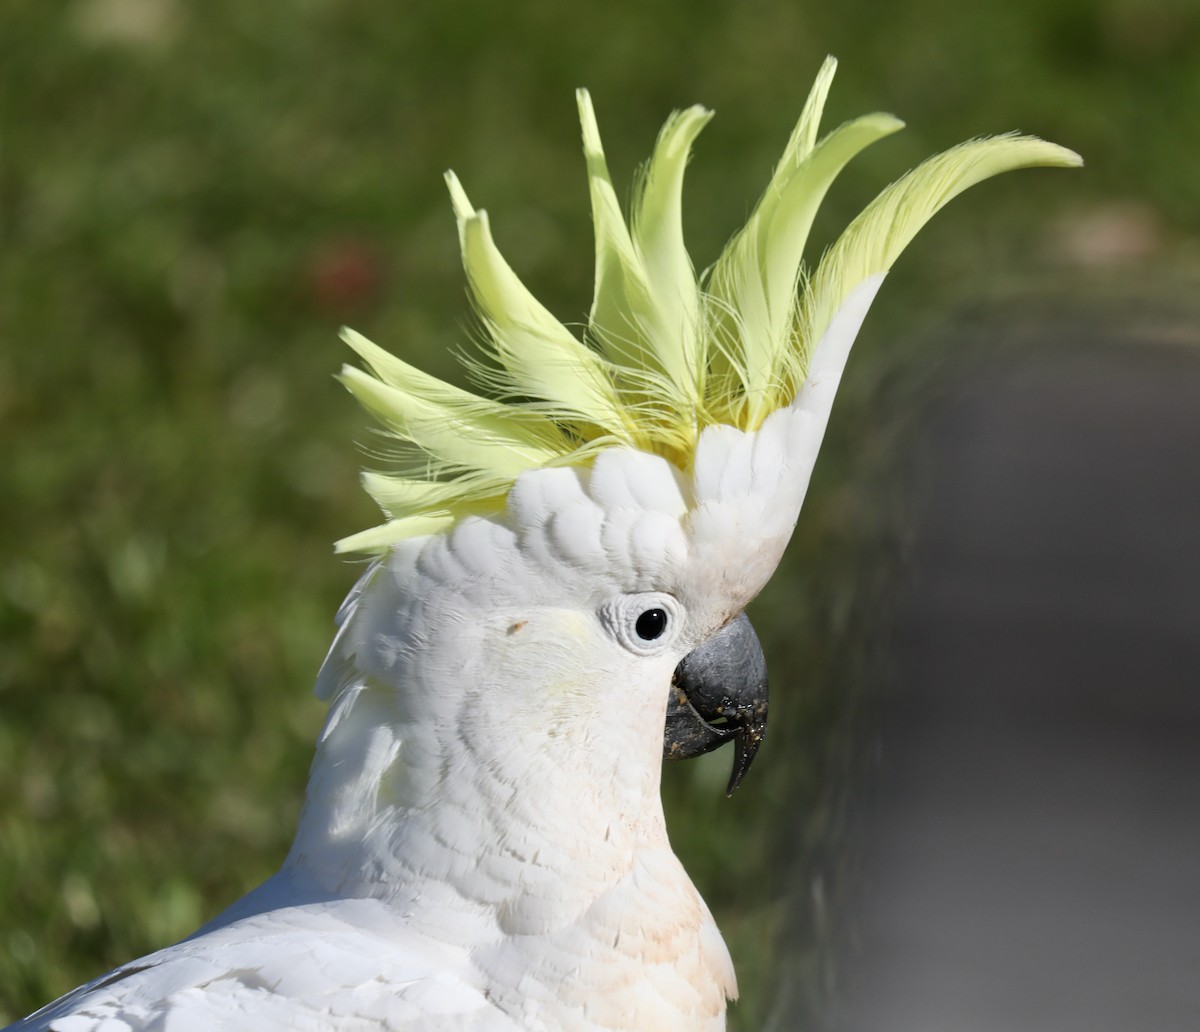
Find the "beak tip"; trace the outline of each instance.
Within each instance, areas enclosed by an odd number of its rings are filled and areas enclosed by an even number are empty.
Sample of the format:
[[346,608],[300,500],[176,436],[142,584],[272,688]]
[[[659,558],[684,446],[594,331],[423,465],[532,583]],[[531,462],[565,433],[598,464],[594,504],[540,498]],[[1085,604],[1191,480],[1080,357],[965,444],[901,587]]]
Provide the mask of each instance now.
[[726,797],[730,798],[748,771],[765,736],[766,729],[764,705],[757,721],[743,725],[735,734],[735,757],[726,792]]

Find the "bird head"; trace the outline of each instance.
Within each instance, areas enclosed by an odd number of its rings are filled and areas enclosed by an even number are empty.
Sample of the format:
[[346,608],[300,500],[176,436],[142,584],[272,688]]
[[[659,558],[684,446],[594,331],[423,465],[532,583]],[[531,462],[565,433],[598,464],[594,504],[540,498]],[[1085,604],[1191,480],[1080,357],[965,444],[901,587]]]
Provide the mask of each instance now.
[[[595,234],[595,287],[585,328],[577,335],[536,300],[497,250],[486,211],[474,207],[454,173],[446,174],[470,291],[482,327],[480,351],[466,359],[478,393],[439,381],[348,329],[343,337],[366,366],[342,369],[344,386],[416,457],[407,467],[364,474],[364,485],[386,514],[386,523],[339,541],[338,550],[379,555],[370,575],[388,598],[355,630],[356,641],[394,641],[394,648],[356,649],[369,674],[394,680],[393,665],[440,642],[450,655],[471,656],[458,675],[519,688],[482,694],[471,719],[493,728],[517,716],[544,737],[597,739],[635,731],[660,738],[667,757],[688,757],[733,740],[737,754],[729,790],[737,785],[765,732],[767,672],[744,609],[774,572],[795,525],[851,344],[889,268],[923,224],[960,191],[997,173],[1024,166],[1080,164],[1073,152],[1026,135],[974,139],[930,159],[882,191],[811,268],[802,259],[813,218],[831,182],[858,151],[903,127],[891,114],[867,114],[821,136],[818,125],[836,65],[827,59],[760,202],[709,270],[698,276],[684,244],[681,214],[683,178],[691,147],[712,113],[696,106],[670,116],[640,177],[627,221],[611,182],[591,100],[580,90],[578,100]],[[424,614],[420,632],[396,638],[397,610]]]

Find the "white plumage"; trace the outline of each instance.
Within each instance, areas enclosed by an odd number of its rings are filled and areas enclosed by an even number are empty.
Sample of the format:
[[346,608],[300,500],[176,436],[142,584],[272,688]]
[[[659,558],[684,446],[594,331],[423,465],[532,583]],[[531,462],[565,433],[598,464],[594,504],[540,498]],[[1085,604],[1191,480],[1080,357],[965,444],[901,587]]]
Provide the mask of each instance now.
[[[329,705],[296,838],[280,872],[190,938],[85,985],[12,1027],[20,1032],[121,1032],[434,1030],[719,1031],[736,986],[731,960],[710,913],[670,848],[659,793],[665,722],[678,706],[686,723],[670,746],[689,755],[736,736],[735,781],[748,764],[765,728],[765,674],[741,612],[775,570],[798,515],[849,350],[886,270],[919,226],[959,190],[997,172],[1027,164],[1078,164],[1076,155],[1027,137],[978,140],[941,155],[886,189],[806,277],[799,262],[816,203],[849,155],[900,126],[891,116],[869,116],[817,141],[817,123],[834,69],[827,61],[764,199],[701,288],[683,244],[678,207],[688,147],[709,113],[689,108],[665,126],[626,227],[614,197],[588,95],[579,95],[597,235],[596,295],[586,341],[578,340],[531,297],[495,249],[486,217],[449,178],[469,280],[498,365],[489,375],[511,403],[484,399],[431,378],[353,333],[345,337],[375,374],[347,368],[342,381],[397,435],[422,449],[426,458],[401,475],[365,478],[390,520],[341,544],[380,553],[346,600],[315,690]],[[753,692],[707,698],[706,671],[734,669]],[[730,665],[728,643],[750,640],[756,662]]]
[[[811,414],[783,409],[756,434],[718,426],[702,434],[693,478],[656,456],[620,447],[601,454],[591,469],[538,469],[518,477],[503,517],[463,519],[450,534],[406,540],[368,570],[342,607],[336,639],[318,679],[318,692],[331,700],[296,841],[281,872],[194,937],[117,971],[15,1027],[70,1032],[208,1028],[301,1029],[719,1029],[736,985],[730,958],[705,904],[670,849],[659,796],[663,716],[672,672],[685,654],[743,608],[769,575],[790,533],[817,446]],[[668,639],[641,655],[621,642],[625,618],[652,592],[674,599],[678,617]],[[762,537],[763,511],[779,515],[766,523],[775,537]]]
[[[739,613],[772,573],[794,525],[848,347],[866,309],[860,306],[836,321],[818,351],[821,398],[800,397],[753,433],[716,425],[701,433],[690,477],[657,456],[619,447],[601,453],[591,468],[532,469],[516,479],[503,515],[464,518],[448,533],[402,540],[368,569],[342,606],[335,639],[318,678],[317,692],[330,702],[296,839],[281,871],[190,939],[118,970],[13,1026],[21,1032],[188,1032],[201,1029],[444,1030],[720,1030],[736,985],[732,964],[712,916],[670,848],[659,795],[664,713],[673,671],[685,655]],[[652,603],[670,608],[668,635],[645,647],[630,638],[630,620]]]
[[[87,986],[16,1027],[78,1031],[211,1028],[720,1029],[727,996],[737,995],[731,962],[711,915],[670,849],[659,796],[664,710],[673,671],[686,654],[737,613],[761,585],[758,556],[783,549],[751,532],[748,512],[798,493],[753,457],[754,434],[720,428],[701,440],[700,453],[712,479],[700,504],[695,484],[657,457],[622,448],[602,454],[593,469],[535,469],[519,477],[502,517],[463,519],[451,533],[403,541],[365,574],[341,610],[342,623],[317,684],[331,699],[296,840],[281,872],[194,937]],[[649,599],[670,609],[672,628],[656,643],[630,642],[629,627]],[[769,432],[787,437],[785,423],[804,418],[785,411]]]

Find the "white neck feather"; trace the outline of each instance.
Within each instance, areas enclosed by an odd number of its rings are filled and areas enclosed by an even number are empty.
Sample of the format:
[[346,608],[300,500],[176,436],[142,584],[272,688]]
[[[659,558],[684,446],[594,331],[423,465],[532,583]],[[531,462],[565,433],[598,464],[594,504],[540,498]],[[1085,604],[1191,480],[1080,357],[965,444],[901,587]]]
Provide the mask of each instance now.
[[[648,672],[643,661],[638,684],[613,650],[588,652],[600,627],[576,606],[547,606],[544,595],[485,585],[488,607],[475,607],[458,587],[452,592],[411,558],[382,568],[347,619],[352,625],[328,661],[339,685],[311,772],[307,802],[285,872],[302,875],[336,897],[376,897],[393,909],[407,931],[466,948],[493,998],[521,983],[520,1006],[527,1006],[530,983],[545,986],[547,1015],[570,1000],[572,982],[561,973],[601,963],[608,972],[628,969],[627,989],[637,1000],[611,997],[614,1026],[625,1014],[663,1006],[678,990],[656,992],[645,976],[648,958],[670,970],[671,984],[685,984],[683,1011],[675,999],[664,1013],[662,1028],[705,1027],[723,1013],[725,996],[736,994],[729,957],[706,907],[669,847],[659,792],[663,720],[673,659]],[[514,963],[523,965],[520,979],[505,978]],[[513,602],[521,597],[540,599],[534,607]]]

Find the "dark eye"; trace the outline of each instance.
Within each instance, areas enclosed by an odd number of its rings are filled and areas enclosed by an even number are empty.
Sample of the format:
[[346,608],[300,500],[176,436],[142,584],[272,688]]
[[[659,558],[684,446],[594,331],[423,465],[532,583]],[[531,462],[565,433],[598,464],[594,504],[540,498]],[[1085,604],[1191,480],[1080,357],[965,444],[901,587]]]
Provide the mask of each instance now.
[[639,592],[619,595],[600,606],[597,613],[605,631],[615,642],[634,655],[644,657],[659,657],[670,649],[687,625],[687,612],[676,598],[666,592]]
[[665,610],[660,608],[652,608],[640,614],[635,622],[635,629],[638,637],[645,641],[653,641],[660,637],[666,629],[668,621],[668,616]]

